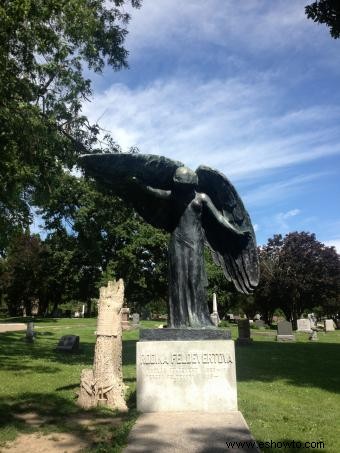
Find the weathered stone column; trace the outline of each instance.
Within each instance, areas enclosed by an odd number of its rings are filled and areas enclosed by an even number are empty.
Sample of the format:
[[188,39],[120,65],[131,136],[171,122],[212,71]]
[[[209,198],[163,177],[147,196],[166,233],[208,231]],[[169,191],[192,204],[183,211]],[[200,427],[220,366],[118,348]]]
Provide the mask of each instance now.
[[109,281],[107,287],[100,287],[100,297],[98,302],[97,335],[95,349],[93,370],[86,369],[82,371],[81,378],[81,386],[78,400],[78,404],[85,408],[89,408],[99,405],[104,405],[113,409],[117,409],[121,411],[126,411],[127,407],[124,397],[124,388],[122,372],[122,342],[121,311],[124,299],[124,284],[122,278],[117,282]]

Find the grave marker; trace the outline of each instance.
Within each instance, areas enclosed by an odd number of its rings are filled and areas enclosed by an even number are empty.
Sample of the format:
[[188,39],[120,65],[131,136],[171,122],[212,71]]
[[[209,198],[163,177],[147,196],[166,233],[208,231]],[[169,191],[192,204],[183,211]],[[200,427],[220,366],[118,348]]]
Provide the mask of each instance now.
[[132,325],[134,326],[138,326],[139,324],[140,319],[140,315],[137,313],[133,313],[132,316]]
[[250,328],[250,323],[248,319],[241,319],[239,320],[238,321],[238,337],[236,341],[236,344],[241,345],[245,345],[252,344],[253,340],[251,337]]
[[291,322],[284,320],[280,321],[277,325],[277,341],[295,341],[295,336],[294,336]]
[[56,348],[56,350],[60,351],[75,352],[79,350],[79,336],[73,335],[64,335],[66,336],[62,336]]
[[331,319],[326,319],[324,322],[325,333],[326,332],[333,331],[335,330],[334,321]]
[[266,326],[265,322],[263,321],[265,320],[259,319],[258,319],[254,321],[254,325],[258,328],[265,328]]
[[310,319],[302,318],[297,320],[297,331],[306,332],[311,332],[311,323]]

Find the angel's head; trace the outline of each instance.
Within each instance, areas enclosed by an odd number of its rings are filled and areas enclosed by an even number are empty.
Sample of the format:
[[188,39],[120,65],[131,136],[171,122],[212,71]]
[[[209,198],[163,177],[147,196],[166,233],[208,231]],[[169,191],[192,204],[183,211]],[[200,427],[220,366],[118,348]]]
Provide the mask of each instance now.
[[175,184],[175,186],[179,186],[184,188],[187,187],[191,189],[198,185],[198,179],[197,174],[190,169],[184,166],[177,168],[173,177],[173,180]]

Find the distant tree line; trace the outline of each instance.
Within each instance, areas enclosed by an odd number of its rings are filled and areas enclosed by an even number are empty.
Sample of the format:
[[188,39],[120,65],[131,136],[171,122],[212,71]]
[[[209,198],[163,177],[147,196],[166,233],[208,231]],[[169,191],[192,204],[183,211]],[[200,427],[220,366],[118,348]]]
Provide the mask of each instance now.
[[[123,277],[126,283],[126,298],[128,306],[140,312],[146,306],[153,312],[165,314],[167,297],[167,234],[153,228],[144,222],[118,199],[98,193],[89,181],[78,179],[79,189],[78,206],[70,213],[63,196],[63,207],[57,203],[58,210],[45,215],[46,226],[52,229],[43,241],[38,235],[31,235],[28,231],[17,235],[12,241],[5,256],[0,259],[0,294],[3,306],[12,316],[21,315],[23,310],[30,316],[33,302],[38,303],[40,315],[54,315],[60,307],[75,310],[82,304],[87,304],[87,312],[91,313],[91,301],[98,296],[98,287],[110,278]],[[271,323],[275,312],[280,311],[289,320],[294,321],[304,313],[313,312],[320,316],[335,317],[340,313],[340,259],[334,247],[328,247],[316,240],[315,235],[304,232],[292,232],[283,237],[277,234],[259,249],[261,276],[260,283],[254,294],[247,296],[236,292],[232,284],[226,280],[220,268],[215,265],[207,251],[206,257],[209,282],[208,294],[211,305],[213,291],[217,293],[220,317],[226,317],[228,313],[243,313],[252,319],[256,313],[260,313],[266,322]],[[61,211],[65,214],[61,218],[56,214]]]
[[271,325],[274,313],[278,312],[287,319],[294,322],[300,316],[308,312],[313,312],[319,316],[335,317],[340,316],[340,258],[335,248],[326,246],[317,240],[314,234],[303,232],[292,232],[283,237],[278,234],[267,240],[267,244],[259,247],[259,254],[261,275],[259,285],[252,295],[247,296],[236,292],[230,283],[226,281],[222,273],[211,261],[208,265],[210,288],[210,295],[214,290],[218,295],[220,316],[225,317],[228,313],[243,314],[252,319],[258,313],[269,324]]
[[87,312],[91,312],[91,301],[98,296],[98,287],[110,278],[124,277],[126,285],[126,296],[130,306],[137,308],[151,301],[158,301],[161,306],[165,306],[166,282],[166,267],[167,235],[143,222],[135,213],[120,200],[97,190],[93,183],[84,179],[65,176],[63,183],[50,199],[43,215],[47,235],[44,240],[26,230],[12,236],[11,242],[0,260],[0,290],[3,302],[8,307],[9,313],[13,316],[22,314],[23,306],[27,315],[31,315],[32,303],[38,302],[40,315],[56,313],[58,307],[69,308],[73,311],[83,303],[87,304]]

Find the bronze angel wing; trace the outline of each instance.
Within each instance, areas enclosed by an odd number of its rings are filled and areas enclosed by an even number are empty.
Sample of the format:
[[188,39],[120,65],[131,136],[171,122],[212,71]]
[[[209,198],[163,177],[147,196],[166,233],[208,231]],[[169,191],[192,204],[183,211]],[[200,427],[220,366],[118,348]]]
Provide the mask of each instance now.
[[205,166],[200,166],[196,171],[198,177],[199,185],[198,190],[208,195],[218,210],[233,226],[242,231],[248,231],[251,233],[248,239],[244,237],[238,239],[231,235],[229,237],[225,229],[220,226],[208,211],[204,211],[202,221],[207,243],[211,251],[215,263],[221,266],[227,279],[233,282],[236,288],[241,292],[247,294],[251,293],[258,284],[259,280],[259,263],[255,236],[249,215],[234,187],[222,173]]
[[[85,170],[86,174],[95,178],[96,180],[113,194],[117,195],[124,200],[132,204],[134,208],[147,222],[156,227],[165,229],[167,231],[172,231],[173,227],[173,220],[171,214],[171,207],[169,201],[155,197],[143,190],[142,186],[149,186],[159,189],[170,190],[172,186],[174,173],[178,167],[185,166],[181,162],[172,160],[164,157],[149,154],[115,153],[110,154],[90,154],[81,156],[80,160],[80,164]],[[134,182],[133,178],[137,178],[141,185]]]

